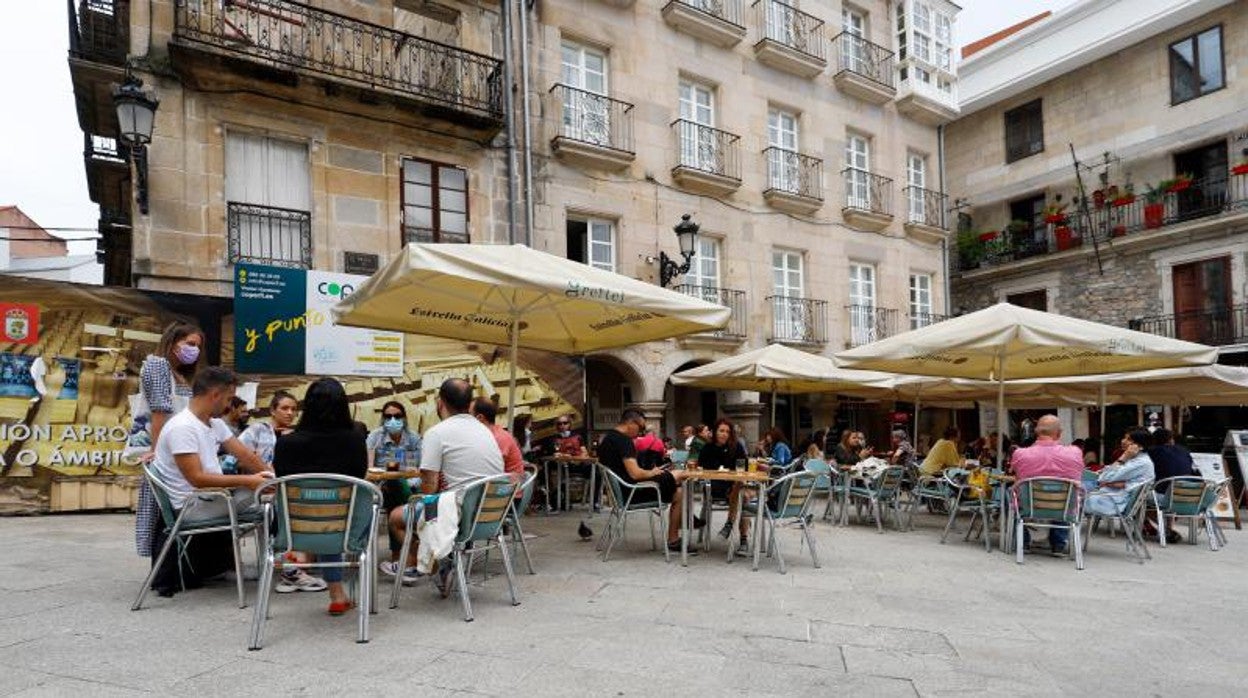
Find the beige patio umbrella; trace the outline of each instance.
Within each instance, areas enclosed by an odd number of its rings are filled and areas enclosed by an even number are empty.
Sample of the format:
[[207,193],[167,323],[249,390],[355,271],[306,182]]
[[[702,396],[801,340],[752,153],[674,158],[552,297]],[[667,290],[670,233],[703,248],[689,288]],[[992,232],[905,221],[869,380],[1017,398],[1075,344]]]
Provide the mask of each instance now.
[[[1215,348],[1041,311],[1000,303],[984,309],[838,353],[835,358],[843,367],[933,376],[955,377],[994,381],[998,386],[997,411],[999,427],[1005,429],[1005,381],[1010,380],[1096,374],[1212,364],[1218,356]],[[1003,439],[998,439],[998,463],[1003,455]],[[1002,516],[1002,539],[1005,530]]]
[[[332,310],[338,324],[396,331],[511,346],[510,395],[514,397],[517,355],[519,347],[571,354],[578,354],[722,328],[729,320],[731,310],[674,291],[520,245],[436,244],[411,243],[393,260]],[[515,410],[508,407],[508,423],[511,428]]]
[[863,371],[839,368],[830,358],[805,352],[780,344],[770,345],[673,374],[670,378],[673,385],[697,387],[716,390],[746,390],[772,393],[771,424],[775,426],[776,410],[775,393],[810,393],[833,392],[852,395],[856,397],[890,397],[895,375],[872,371]]

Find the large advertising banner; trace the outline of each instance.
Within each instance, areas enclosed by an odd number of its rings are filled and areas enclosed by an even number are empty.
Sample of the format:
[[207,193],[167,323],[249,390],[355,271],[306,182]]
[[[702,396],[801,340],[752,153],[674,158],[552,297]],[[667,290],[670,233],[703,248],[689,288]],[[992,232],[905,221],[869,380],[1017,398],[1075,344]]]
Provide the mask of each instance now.
[[311,271],[245,264],[238,264],[235,273],[235,341],[237,370],[248,373],[373,376],[395,377],[402,374],[403,335],[399,333],[336,326],[330,310],[336,303],[350,295],[367,277],[322,271]]

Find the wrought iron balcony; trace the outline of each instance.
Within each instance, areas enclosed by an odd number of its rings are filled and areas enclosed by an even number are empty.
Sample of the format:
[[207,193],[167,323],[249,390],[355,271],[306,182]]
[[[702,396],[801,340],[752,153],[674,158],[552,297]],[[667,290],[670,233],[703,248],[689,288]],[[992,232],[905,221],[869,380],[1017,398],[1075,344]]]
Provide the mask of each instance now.
[[909,329],[917,329],[929,326],[948,319],[952,316],[947,315],[931,313],[930,312],[924,313],[911,313],[909,317]]
[[767,163],[769,191],[773,190],[793,195],[822,201],[822,160],[790,150],[776,147],[769,147],[762,152]]
[[290,0],[235,0],[224,2],[176,0],[173,43],[230,58],[242,58],[261,67],[279,71],[287,71],[359,89],[372,95],[387,94],[400,98],[414,100],[435,110],[445,110],[445,118],[468,117],[502,124],[502,62],[494,58]]
[[747,320],[745,304],[745,292],[740,290],[687,284],[673,286],[673,290],[704,301],[729,308],[731,312],[729,322],[725,328],[701,334],[708,336],[730,340],[741,340],[747,336]]
[[660,12],[667,23],[677,29],[690,35],[718,46],[726,48],[734,46],[745,36],[746,30],[742,18],[742,0],[669,0]]
[[896,309],[883,308],[871,305],[851,305],[845,306],[848,315],[850,335],[847,345],[854,347],[873,342],[897,334],[899,313]]
[[755,53],[759,60],[779,69],[806,77],[812,77],[821,73],[826,66],[826,39],[823,28],[824,21],[779,0],[757,0],[753,5],[761,37],[754,47]]
[[312,263],[311,213],[306,211],[228,201],[227,211],[228,255],[231,264],[242,262],[292,268],[311,269]]
[[603,95],[557,83],[551,90],[552,99],[556,100],[561,117],[556,134],[552,140],[552,148],[556,154],[591,165],[615,169],[626,167],[635,159],[633,124],[634,105]]
[[882,104],[892,99],[896,92],[896,78],[895,53],[854,34],[843,32],[833,38],[833,50],[837,69],[834,80],[840,89],[854,96],[872,103]]
[[893,219],[893,180],[867,171],[855,168],[847,168],[842,171],[846,199],[842,214],[848,224],[868,230],[883,230]]
[[764,299],[772,309],[773,320],[771,341],[786,343],[807,344],[822,344],[827,342],[827,301],[787,296],[769,296]]
[[939,241],[945,239],[946,223],[946,205],[947,197],[940,192],[910,185],[902,190],[906,207],[904,227],[908,235],[928,241]]
[[679,185],[716,194],[726,194],[738,188],[741,180],[739,146],[740,137],[731,133],[683,119],[678,119],[672,123],[679,160],[672,173]]
[[117,66],[124,66],[129,47],[129,0],[68,0],[70,56],[77,59]]
[[1228,307],[1216,307],[1199,311],[1136,318],[1128,322],[1129,329],[1215,346],[1223,346],[1235,344],[1248,344],[1248,304]]
[[1094,195],[1089,203],[1087,217],[1075,210],[1002,229],[975,235],[961,235],[958,244],[959,269],[965,271],[1004,264],[1090,245],[1093,238],[1100,244],[1112,243],[1118,239],[1223,215],[1248,213],[1248,174],[1219,173],[1184,184],[1176,185],[1150,202],[1146,197],[1124,193],[1117,196]]

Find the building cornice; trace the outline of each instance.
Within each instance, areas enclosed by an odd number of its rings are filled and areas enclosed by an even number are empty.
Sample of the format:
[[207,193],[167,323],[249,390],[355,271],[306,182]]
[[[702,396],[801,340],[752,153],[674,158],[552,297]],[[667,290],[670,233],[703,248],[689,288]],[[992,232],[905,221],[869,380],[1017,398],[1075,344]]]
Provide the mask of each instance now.
[[1000,42],[977,53],[959,65],[959,107],[964,116],[1009,99],[1037,86],[1233,3],[1237,0],[1081,0],[1074,4]]

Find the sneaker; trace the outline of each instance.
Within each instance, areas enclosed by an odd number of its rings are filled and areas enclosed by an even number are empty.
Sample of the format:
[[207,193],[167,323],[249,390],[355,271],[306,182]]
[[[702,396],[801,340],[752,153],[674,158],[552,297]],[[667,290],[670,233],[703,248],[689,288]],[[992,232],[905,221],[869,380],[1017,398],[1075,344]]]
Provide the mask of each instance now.
[[733,522],[730,520],[726,521],[717,534],[722,538],[727,539],[731,537],[733,530]]
[[[681,540],[667,543],[667,549],[670,553],[674,553],[678,554],[681,553]],[[687,551],[687,556],[697,556],[698,552],[696,548],[691,546]]]
[[390,577],[394,577],[398,575],[400,569],[398,561],[381,561],[378,566],[379,571],[385,576]]
[[284,571],[273,590],[278,593],[290,593],[298,591],[317,592],[326,590],[327,584],[323,579],[311,575],[301,569],[297,569]]
[[750,552],[750,548],[747,536],[741,536],[738,547],[737,552],[740,554],[747,554]]
[[426,576],[424,573],[420,572],[416,566],[410,566],[403,570],[402,577],[402,584],[406,586],[411,586],[417,583],[418,581]]

